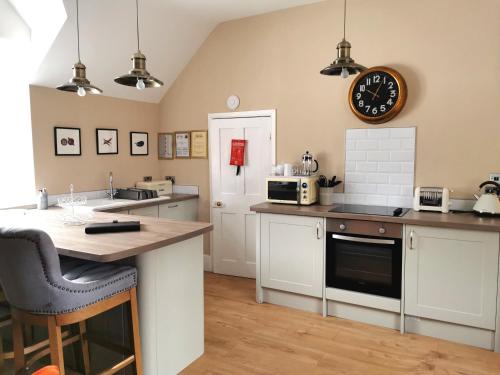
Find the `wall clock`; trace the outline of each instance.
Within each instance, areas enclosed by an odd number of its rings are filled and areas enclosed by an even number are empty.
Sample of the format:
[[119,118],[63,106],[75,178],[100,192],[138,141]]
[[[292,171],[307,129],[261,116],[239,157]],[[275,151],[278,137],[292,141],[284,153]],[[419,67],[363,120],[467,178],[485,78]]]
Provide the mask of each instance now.
[[238,108],[240,104],[240,100],[238,96],[234,95],[232,95],[227,98],[226,103],[227,108],[233,111],[237,109]]
[[366,70],[358,75],[351,85],[349,93],[349,100],[350,108],[357,117],[363,121],[372,124],[378,124],[386,122],[395,117],[402,109],[406,103],[407,95],[407,88],[404,80],[400,73],[388,67],[378,66]]

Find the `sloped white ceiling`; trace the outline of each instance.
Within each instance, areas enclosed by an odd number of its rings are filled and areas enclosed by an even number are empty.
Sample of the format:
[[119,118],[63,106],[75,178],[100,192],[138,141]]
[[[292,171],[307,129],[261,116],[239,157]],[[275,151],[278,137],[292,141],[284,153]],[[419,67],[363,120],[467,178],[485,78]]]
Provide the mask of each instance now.
[[[139,0],[141,50],[147,56],[147,70],[165,83],[164,87],[142,91],[114,83],[113,79],[117,76],[124,74],[131,68],[130,57],[136,51],[135,8],[135,0],[80,0],[80,37],[82,62],[87,66],[87,78],[104,91],[103,95],[149,102],[159,102],[172,83],[210,33],[219,23],[230,20],[320,1],[321,0]],[[71,78],[71,67],[77,61],[76,38],[76,0],[64,0],[68,18],[47,54],[33,80],[33,84],[50,87],[55,87]]]

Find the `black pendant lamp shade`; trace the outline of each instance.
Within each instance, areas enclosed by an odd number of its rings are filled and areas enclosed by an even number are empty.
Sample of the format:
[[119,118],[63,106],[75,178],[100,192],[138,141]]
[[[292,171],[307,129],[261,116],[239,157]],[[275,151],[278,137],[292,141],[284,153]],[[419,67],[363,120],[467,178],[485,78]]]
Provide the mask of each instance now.
[[346,14],[346,0],[344,0],[344,35],[342,41],[337,44],[337,57],[332,64],[320,71],[320,73],[324,75],[335,76],[341,76],[345,78],[352,74],[356,74],[367,69],[367,68],[359,64],[355,63],[354,59],[350,58],[350,53],[351,45],[345,38]]
[[114,79],[115,82],[122,85],[135,87],[140,90],[147,88],[163,86],[163,82],[150,74],[146,69],[146,56],[140,51],[139,26],[139,15],[138,0],[136,0],[136,21],[137,43],[137,52],[131,57],[132,65],[132,69],[126,74],[118,77]]
[[57,87],[58,90],[70,92],[76,92],[80,96],[84,96],[88,93],[95,94],[101,94],[102,90],[95,86],[91,84],[89,80],[86,77],[86,66],[81,62],[80,57],[79,29],[79,7],[78,0],[76,0],[77,29],[77,38],[78,58],[78,62],[73,65],[73,76],[68,82]]

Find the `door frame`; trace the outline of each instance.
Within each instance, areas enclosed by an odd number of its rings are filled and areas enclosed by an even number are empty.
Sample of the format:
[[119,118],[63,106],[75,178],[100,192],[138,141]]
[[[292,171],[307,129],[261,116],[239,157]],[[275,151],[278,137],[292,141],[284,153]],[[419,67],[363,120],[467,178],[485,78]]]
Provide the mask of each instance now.
[[[276,109],[270,109],[268,110],[259,110],[251,111],[233,112],[211,113],[208,114],[208,144],[209,166],[209,182],[210,200],[209,202],[210,222],[213,223],[213,201],[214,203],[212,184],[212,162],[211,153],[210,134],[213,128],[213,121],[220,119],[242,118],[269,117],[271,120],[271,150],[272,164],[276,165]],[[213,244],[213,230],[210,233],[210,253],[208,256],[210,260],[210,269],[205,271],[213,272],[213,253],[214,249]]]

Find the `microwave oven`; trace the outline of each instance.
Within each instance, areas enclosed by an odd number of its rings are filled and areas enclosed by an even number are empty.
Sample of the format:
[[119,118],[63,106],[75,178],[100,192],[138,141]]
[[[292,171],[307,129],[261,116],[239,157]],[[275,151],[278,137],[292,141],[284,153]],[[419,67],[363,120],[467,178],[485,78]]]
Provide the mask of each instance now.
[[279,203],[301,205],[310,205],[316,203],[318,199],[317,176],[293,176],[289,177],[277,176],[272,176],[267,178],[266,179],[266,201],[275,203]]

